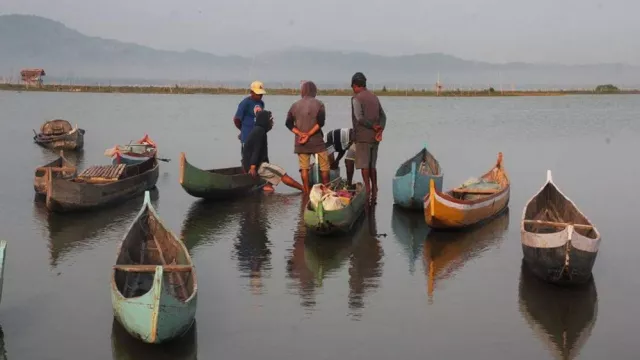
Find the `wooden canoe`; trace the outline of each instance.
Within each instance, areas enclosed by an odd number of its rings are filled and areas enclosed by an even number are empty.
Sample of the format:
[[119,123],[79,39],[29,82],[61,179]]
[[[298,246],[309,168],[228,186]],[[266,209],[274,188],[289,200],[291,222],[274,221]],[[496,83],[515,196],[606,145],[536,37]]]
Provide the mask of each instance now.
[[[355,190],[351,190],[354,194],[349,204],[345,207],[341,209],[332,211],[324,210],[321,205],[315,210],[310,200],[307,202],[304,212],[304,221],[307,228],[312,232],[319,235],[328,235],[349,233],[358,219],[363,214],[366,203],[366,191],[363,183],[355,183]],[[346,188],[345,182],[340,179],[329,186],[334,191],[338,189]]]
[[597,229],[567,196],[562,193],[557,186],[553,183],[550,170],[547,170],[547,182],[542,187],[527,203],[523,212],[521,226],[521,238],[524,260],[527,265],[535,275],[548,282],[559,284],[581,284],[587,282],[592,276],[592,270],[599,248],[601,237]]
[[119,248],[116,263],[112,270],[111,283],[111,294],[114,316],[130,335],[147,343],[161,343],[178,337],[186,333],[194,323],[197,301],[197,290],[196,271],[186,246],[167,228],[151,204],[149,192],[145,192],[145,196],[143,206],[126,233]]
[[423,210],[424,204],[424,198],[429,194],[430,188],[430,181],[433,180],[435,189],[440,192],[442,191],[443,179],[443,173],[439,163],[431,153],[425,147],[412,157],[400,165],[396,172],[392,182],[394,203],[403,208],[413,210]]
[[505,240],[509,224],[509,208],[489,221],[483,227],[477,227],[465,232],[452,232],[434,231],[429,233],[424,243],[423,256],[423,262],[427,286],[428,303],[433,303],[434,291],[440,283],[454,277],[468,262],[479,256],[488,249],[497,246]]
[[6,261],[6,257],[7,249],[6,251],[7,244],[5,240],[1,240],[0,243],[0,302],[1,302],[2,297],[5,268]]
[[432,229],[449,229],[464,228],[481,223],[499,214],[508,207],[510,195],[510,180],[502,164],[503,158],[501,151],[494,167],[485,174],[480,177],[480,180],[499,184],[499,189],[477,189],[461,187],[455,188],[444,193],[436,190],[434,179],[430,180],[430,191],[429,196],[425,197],[424,210],[426,222]]
[[48,176],[48,172],[52,172],[52,177],[67,179],[74,178],[77,174],[77,167],[64,157],[63,150],[61,150],[58,159],[39,167],[35,169],[34,188],[37,196],[46,196]]
[[77,123],[73,128],[68,121],[60,119],[47,121],[41,126],[39,134],[34,129],[34,142],[42,147],[55,150],[70,150],[70,151],[83,149],[84,143],[84,138],[85,130],[78,127]]
[[183,189],[190,195],[199,198],[210,200],[219,200],[235,198],[247,195],[261,189],[265,182],[259,178],[255,178],[244,172],[241,167],[237,167],[207,170],[200,169],[192,165],[187,160],[184,151],[180,156],[180,169],[179,182]]
[[593,280],[580,287],[565,287],[551,286],[531,273],[524,262],[522,262],[519,289],[519,311],[536,335],[547,344],[550,351],[555,354],[555,359],[577,359],[581,349],[589,338],[597,320],[598,304],[597,289]]
[[86,169],[75,177],[71,179],[53,178],[50,171],[47,185],[46,206],[50,211],[65,212],[93,209],[118,203],[142,194],[146,191],[154,188],[159,176],[159,167],[157,159],[153,157],[141,163],[129,166],[122,165],[96,166]]
[[157,156],[157,145],[146,133],[144,137],[136,141],[133,141],[126,145],[117,145],[112,148],[105,151],[105,155],[111,157],[113,165],[122,164],[131,165],[139,163],[149,159],[149,158]]

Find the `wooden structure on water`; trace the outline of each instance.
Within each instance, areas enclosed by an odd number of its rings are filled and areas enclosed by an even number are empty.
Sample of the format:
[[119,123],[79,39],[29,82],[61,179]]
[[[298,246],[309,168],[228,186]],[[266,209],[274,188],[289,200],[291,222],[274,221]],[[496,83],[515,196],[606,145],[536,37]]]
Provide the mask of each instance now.
[[38,68],[28,68],[26,69],[22,69],[20,73],[21,77],[21,80],[23,84],[27,85],[27,87],[32,86],[42,87],[43,80],[42,77],[46,75],[44,69]]

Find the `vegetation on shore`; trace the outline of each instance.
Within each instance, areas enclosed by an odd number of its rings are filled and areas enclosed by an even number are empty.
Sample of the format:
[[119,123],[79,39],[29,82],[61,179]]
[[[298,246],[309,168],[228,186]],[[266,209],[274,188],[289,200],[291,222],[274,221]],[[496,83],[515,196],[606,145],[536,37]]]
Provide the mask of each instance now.
[[[176,94],[243,95],[248,93],[248,89],[240,88],[187,86],[174,85],[170,86],[111,86],[89,85],[67,85],[47,84],[40,87],[21,84],[0,84],[0,90],[11,91],[75,92],[104,93],[151,94]],[[498,91],[493,88],[485,89],[453,89],[441,90],[438,94],[435,90],[425,89],[412,89],[390,90],[385,87],[373,91],[380,96],[426,96],[459,97],[513,96],[547,96],[605,94],[640,94],[640,90],[621,90],[610,84],[600,85],[593,90],[512,90]],[[318,89],[318,96],[352,96],[352,89]],[[299,89],[272,88],[266,90],[268,95],[300,95]]]

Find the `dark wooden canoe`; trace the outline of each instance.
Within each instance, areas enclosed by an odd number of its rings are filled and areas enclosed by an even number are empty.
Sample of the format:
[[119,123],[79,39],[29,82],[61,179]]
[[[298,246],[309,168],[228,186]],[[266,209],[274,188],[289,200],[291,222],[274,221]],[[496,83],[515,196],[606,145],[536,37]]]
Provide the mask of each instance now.
[[[353,196],[347,206],[341,209],[331,211],[325,210],[320,206],[314,209],[311,200],[307,202],[304,212],[304,221],[307,228],[312,232],[319,235],[344,234],[350,232],[358,219],[363,214],[366,203],[366,191],[363,183],[355,183],[355,190],[349,190],[353,192]],[[330,188],[335,191],[342,188],[346,189],[346,183],[341,179],[329,185]]]
[[229,199],[243,196],[254,192],[261,189],[264,183],[260,178],[255,178],[244,172],[241,167],[237,167],[207,170],[200,169],[190,164],[186,159],[184,151],[180,156],[180,172],[179,181],[181,186],[188,194],[192,196],[209,200],[216,200]]
[[84,144],[84,138],[85,130],[78,127],[77,123],[74,128],[68,121],[60,119],[47,121],[40,127],[40,133],[37,133],[34,129],[34,142],[39,145],[46,148],[56,150],[79,150],[83,148]]
[[587,282],[592,276],[592,270],[599,248],[601,238],[600,234],[596,228],[567,196],[562,193],[557,186],[553,183],[550,170],[547,170],[547,182],[542,187],[528,202],[524,208],[521,225],[521,238],[524,260],[533,274],[548,282],[562,285],[579,284]]
[[179,337],[187,332],[194,323],[197,303],[197,289],[196,272],[189,253],[184,243],[178,240],[163,222],[151,204],[149,192],[146,191],[143,205],[124,237],[119,248],[116,263],[112,270],[111,283],[111,294],[114,316],[130,335],[147,343],[158,344]]
[[550,351],[557,355],[553,358],[567,360],[579,358],[578,354],[589,338],[596,323],[598,310],[598,299],[596,286],[594,281],[588,281],[584,286],[576,287],[566,287],[552,286],[533,275],[523,261],[521,268],[521,273],[519,287],[519,311],[539,339],[546,343]]
[[46,205],[49,210],[59,212],[64,212],[93,209],[118,203],[141,194],[155,187],[159,174],[159,167],[157,159],[153,157],[141,163],[129,166],[123,164],[116,166],[96,166],[88,168],[72,179],[53,178],[49,171],[49,180],[47,186]]
[[77,169],[75,165],[70,162],[64,157],[63,150],[61,150],[59,158],[35,169],[34,188],[37,196],[46,196],[46,190],[48,178],[48,172],[52,172],[52,177],[67,179],[74,178],[77,174]]

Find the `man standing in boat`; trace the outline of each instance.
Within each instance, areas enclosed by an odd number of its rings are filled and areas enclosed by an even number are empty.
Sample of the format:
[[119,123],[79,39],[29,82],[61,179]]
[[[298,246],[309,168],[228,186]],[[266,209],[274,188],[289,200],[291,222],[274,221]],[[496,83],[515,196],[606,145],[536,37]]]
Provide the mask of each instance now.
[[256,115],[258,112],[264,109],[265,105],[262,99],[264,94],[266,94],[263,83],[259,81],[253,81],[250,86],[250,95],[243,99],[239,104],[233,119],[235,126],[240,132],[238,137],[241,143],[241,155],[242,153],[242,148],[244,145],[249,134],[253,128],[255,123]]
[[324,104],[320,100],[316,99],[317,89],[316,85],[311,81],[305,81],[301,87],[301,99],[295,102],[290,108],[288,112],[285,124],[287,128],[295,134],[294,152],[298,155],[299,166],[305,193],[309,193],[310,189],[310,185],[309,176],[311,155],[317,155],[322,181],[323,184],[328,184],[330,176],[330,167],[329,160],[324,141],[323,133],[321,129],[324,125],[326,116]]
[[303,186],[287,175],[284,169],[269,162],[268,149],[267,134],[273,126],[273,120],[272,113],[267,110],[263,110],[257,113],[256,118],[255,125],[247,137],[243,147],[242,165],[244,170],[254,177],[258,176],[268,183],[262,190],[269,192],[274,190],[272,186],[276,186],[281,182],[293,188],[304,191]]
[[[325,143],[329,157],[330,167],[332,169],[338,169],[340,160],[345,156],[345,164],[347,176],[347,181],[349,186],[352,186],[352,181],[355,168],[355,153],[354,130],[349,128],[342,128],[333,130],[327,133]],[[337,152],[337,158],[335,155]]]
[[376,202],[378,188],[377,185],[377,172],[376,167],[378,151],[378,146],[382,139],[382,133],[386,124],[386,115],[377,96],[367,89],[366,84],[367,80],[363,73],[357,72],[352,76],[351,85],[352,89],[355,94],[351,99],[352,111],[352,122],[355,135],[355,146],[356,150],[355,163],[356,168],[361,170],[363,179],[367,193],[370,197],[370,203]]

